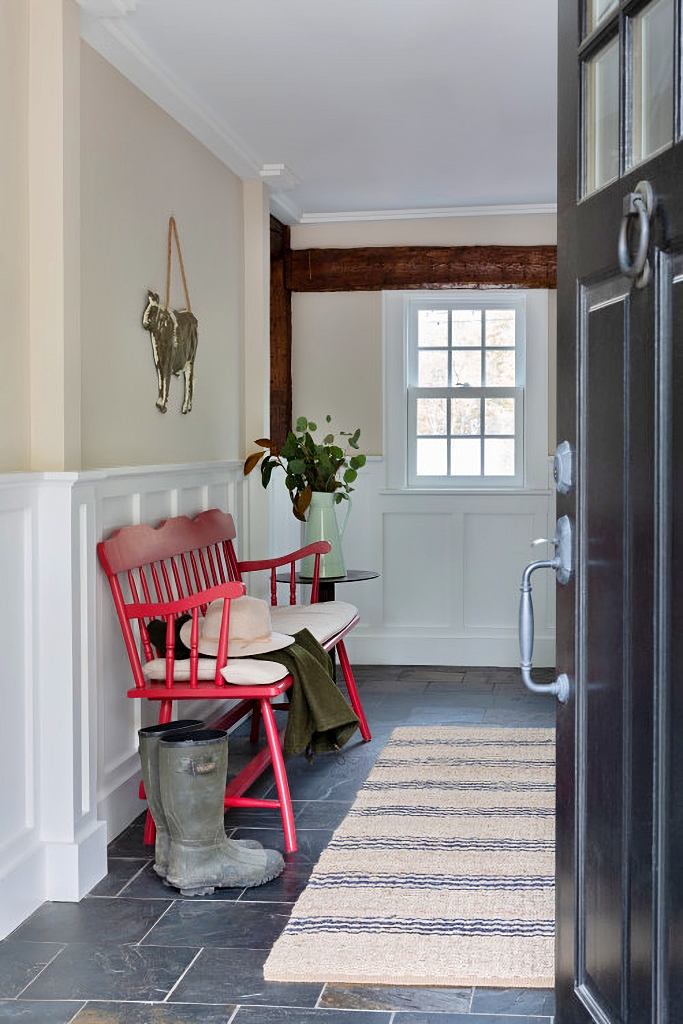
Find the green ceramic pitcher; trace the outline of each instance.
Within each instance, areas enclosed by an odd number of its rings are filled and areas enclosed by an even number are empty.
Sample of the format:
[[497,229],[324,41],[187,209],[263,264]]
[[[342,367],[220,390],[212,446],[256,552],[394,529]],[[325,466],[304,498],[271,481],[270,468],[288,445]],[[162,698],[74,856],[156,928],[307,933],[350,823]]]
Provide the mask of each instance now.
[[[341,528],[338,524],[335,508],[335,494],[330,492],[313,492],[307,515],[304,539],[305,544],[323,540],[329,541],[331,548],[329,552],[320,556],[320,578],[327,578],[344,576],[346,571],[341,547],[341,543],[346,527],[351,509],[351,499],[346,500],[347,507]],[[314,571],[314,556],[308,556],[302,560],[301,571],[302,576],[312,576]]]

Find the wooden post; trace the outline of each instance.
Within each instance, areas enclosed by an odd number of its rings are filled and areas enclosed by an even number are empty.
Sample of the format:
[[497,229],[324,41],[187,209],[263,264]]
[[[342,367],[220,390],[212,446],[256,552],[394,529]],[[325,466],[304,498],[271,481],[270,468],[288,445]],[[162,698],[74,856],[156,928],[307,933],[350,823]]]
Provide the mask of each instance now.
[[271,285],[270,289],[271,359],[271,440],[282,445],[292,422],[292,387],[291,364],[292,343],[291,292],[369,291],[403,289],[530,288],[554,289],[556,285],[557,251],[554,245],[526,246],[396,246],[291,250],[290,229],[271,215]]
[[270,437],[276,443],[282,446],[292,423],[292,386],[291,363],[292,340],[291,292],[286,283],[286,263],[290,250],[290,229],[271,215],[270,222],[270,247],[271,269],[270,294]]

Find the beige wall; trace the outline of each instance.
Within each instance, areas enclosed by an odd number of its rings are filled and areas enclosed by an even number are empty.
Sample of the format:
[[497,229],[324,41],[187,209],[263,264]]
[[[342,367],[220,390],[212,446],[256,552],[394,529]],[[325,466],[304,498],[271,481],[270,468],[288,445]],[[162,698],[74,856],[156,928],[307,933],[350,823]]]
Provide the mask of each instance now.
[[[0,7],[0,129],[4,143],[0,171],[0,304],[2,310],[0,400],[0,472],[73,469],[231,459],[244,455],[244,239],[243,182],[79,39],[79,8],[73,0],[2,0]],[[165,294],[167,225],[170,213],[178,220],[192,305],[200,320],[194,410],[181,416],[182,379],[173,378],[168,413],[156,410],[156,379],[149,336],[140,323],[148,287]],[[185,305],[177,264],[170,297],[174,306]]]
[[332,415],[332,431],[361,429],[361,450],[367,454],[382,454],[382,367],[381,324],[382,301],[380,292],[294,294],[292,306],[293,344],[292,348],[293,418],[305,416],[322,426],[326,415]]
[[419,219],[401,219],[393,221],[373,221],[350,223],[302,225],[291,228],[291,248],[368,246],[377,245],[484,245],[490,244],[511,245],[556,244],[556,216],[552,214],[506,214],[502,215],[457,216],[445,218]]
[[[82,44],[81,296],[83,468],[190,462],[241,457],[240,437],[243,382],[241,346],[242,328],[243,244],[242,182],[192,137],[86,45]],[[182,416],[183,378],[172,378],[167,414],[156,410],[156,379],[149,335],[140,325],[148,287],[166,297],[166,229],[171,213],[177,220],[191,302],[199,321],[194,408]],[[183,309],[184,295],[175,257],[170,304]]]
[[[294,293],[293,298],[293,415],[320,421],[329,412],[338,427],[361,428],[361,448],[366,454],[383,455],[382,301],[380,292],[355,293]],[[485,216],[296,226],[291,230],[291,244],[294,249],[308,248],[395,245],[527,245],[556,244],[556,216],[548,214],[524,215]],[[550,365],[554,373],[555,301],[550,304],[549,340]],[[550,379],[549,451],[554,449],[554,375]]]
[[0,167],[0,306],[2,310],[2,330],[0,334],[0,350],[3,368],[0,377],[0,472],[24,469],[28,467],[30,438],[29,397],[28,268],[28,14],[24,0],[4,0],[0,5],[0,136],[3,140]]
[[[259,271],[248,271],[257,295],[245,287],[245,259],[253,225],[245,221],[244,210],[264,206],[253,182],[244,184],[185,131],[78,38],[76,5],[70,0],[56,6],[48,0],[4,0],[0,7],[0,123],[6,143],[0,165],[0,299],[3,311],[3,372],[0,386],[0,471],[175,463],[243,457],[258,422],[268,423],[260,385],[252,373],[263,357],[258,320],[252,316],[249,345],[245,339],[244,300],[267,309],[267,292]],[[381,299],[378,293],[294,295],[294,414],[320,420],[329,412],[338,428],[362,428],[363,450],[373,455],[383,452]],[[171,212],[178,220],[192,302],[200,321],[195,406],[188,416],[181,415],[182,379],[173,378],[168,412],[164,416],[155,408],[156,380],[149,337],[140,324],[147,288],[165,293],[167,220]],[[294,226],[292,247],[409,244],[535,244],[555,242],[555,216],[536,214]],[[51,145],[66,181],[35,172],[54,163],[34,148],[45,136],[30,89],[42,85],[42,101],[50,96],[41,76],[32,75],[30,40],[46,14],[62,10],[60,55],[49,74],[60,91],[65,123]],[[47,302],[34,271],[36,227],[45,222],[36,203],[36,181],[55,225],[51,242],[61,259],[61,309],[53,332],[50,316],[57,303]],[[44,246],[41,272],[46,285],[54,288],[48,247]],[[184,302],[177,269],[171,292],[174,306]],[[82,154],[80,175],[70,158],[75,145]],[[80,68],[74,69],[73,53],[80,47]],[[80,250],[72,244],[73,231],[80,232]],[[29,9],[43,13],[29,24]]]

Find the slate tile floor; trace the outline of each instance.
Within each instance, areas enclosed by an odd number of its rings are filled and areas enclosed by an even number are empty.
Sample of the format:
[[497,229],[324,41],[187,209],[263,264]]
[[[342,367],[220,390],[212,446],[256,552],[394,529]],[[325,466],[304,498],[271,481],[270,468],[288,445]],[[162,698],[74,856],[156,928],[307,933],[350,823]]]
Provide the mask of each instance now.
[[[515,669],[368,666],[356,668],[356,677],[374,738],[369,745],[354,739],[339,754],[316,758],[310,766],[303,757],[290,759],[288,768],[300,849],[287,857],[284,875],[260,889],[217,891],[211,896],[185,900],[159,880],[151,868],[150,849],[142,845],[143,815],[109,846],[109,874],[78,904],[46,903],[0,945],[0,1020],[19,1020],[24,1024],[356,1024],[553,1024],[554,1000],[552,991],[450,988],[371,987],[264,982],[261,969],[317,859],[346,813],[390,733],[397,725],[482,724],[509,726],[554,725],[554,701],[525,691]],[[284,850],[278,811],[232,810],[226,818],[227,832]],[[233,768],[247,755],[248,739],[240,734],[230,737],[230,758]],[[253,787],[261,796],[274,787],[270,772]]]

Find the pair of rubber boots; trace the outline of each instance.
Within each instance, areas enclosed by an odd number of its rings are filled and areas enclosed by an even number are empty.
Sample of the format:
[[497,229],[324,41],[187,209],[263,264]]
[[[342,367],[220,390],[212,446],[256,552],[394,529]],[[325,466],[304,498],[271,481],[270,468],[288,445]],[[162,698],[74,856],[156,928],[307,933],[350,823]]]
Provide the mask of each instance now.
[[278,851],[264,849],[255,841],[227,839],[224,826],[224,799],[228,760],[228,740],[226,732],[206,728],[201,720],[180,720],[139,730],[139,748],[144,786],[149,809],[156,826],[155,872],[186,896],[208,895],[218,888],[252,887],[261,885],[278,876],[284,868],[283,858]]

